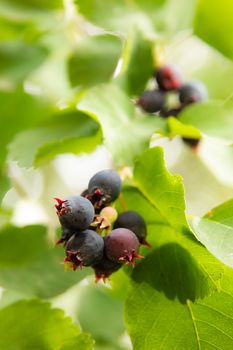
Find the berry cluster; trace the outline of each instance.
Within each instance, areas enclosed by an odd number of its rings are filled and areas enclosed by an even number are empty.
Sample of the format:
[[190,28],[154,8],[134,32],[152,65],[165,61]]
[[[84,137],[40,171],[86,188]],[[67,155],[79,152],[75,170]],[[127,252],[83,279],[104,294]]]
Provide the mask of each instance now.
[[88,188],[80,195],[67,197],[63,200],[55,198],[57,203],[55,206],[61,226],[61,237],[57,243],[64,243],[66,256],[64,260],[65,264],[75,270],[86,266],[90,266],[94,269],[97,281],[101,279],[105,280],[107,278],[124,264],[130,263],[134,266],[135,262],[135,258],[142,258],[138,253],[140,244],[151,246],[146,242],[147,231],[144,219],[137,213],[133,211],[125,211],[118,216],[116,209],[111,204],[117,199],[120,194],[121,188],[121,179],[116,171],[108,169],[96,173],[89,181]]
[[[185,107],[193,103],[202,102],[208,100],[208,92],[204,84],[199,81],[192,81],[187,83],[183,83],[183,79],[181,74],[177,68],[169,65],[170,66],[164,66],[157,69],[154,75],[156,82],[156,88],[152,90],[147,90],[141,95],[137,101],[137,105],[139,106],[148,113],[157,113],[162,117],[166,118],[170,116],[176,117]],[[198,143],[198,139],[193,139],[183,138],[183,140],[193,146]],[[173,106],[169,103],[171,94],[173,97],[173,101],[175,102]]]

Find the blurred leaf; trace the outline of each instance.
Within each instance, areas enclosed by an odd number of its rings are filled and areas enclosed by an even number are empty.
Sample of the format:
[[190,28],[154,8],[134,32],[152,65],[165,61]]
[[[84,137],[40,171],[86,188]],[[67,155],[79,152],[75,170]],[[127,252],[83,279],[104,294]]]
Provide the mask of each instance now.
[[83,87],[87,87],[107,81],[111,78],[117,65],[118,60],[120,56],[121,50],[122,45],[119,37],[107,34],[101,35],[90,37],[84,39],[75,46],[75,51],[70,58],[68,64],[68,69],[70,81],[72,86],[76,86],[79,85]]
[[[91,349],[89,336],[82,334],[80,339],[80,330],[78,326],[72,322],[71,318],[66,317],[61,309],[51,309],[50,304],[37,300],[32,300],[30,301],[19,301],[5,308],[0,311],[0,331],[1,335],[0,342],[0,346],[2,350],[17,349],[23,350],[34,349],[36,350],[71,349],[66,347],[66,344],[75,339],[75,345],[78,347],[73,347],[73,349],[79,349],[79,338],[84,350]],[[83,346],[85,341],[87,341],[87,347]]]
[[33,8],[47,10],[52,10],[59,9],[63,8],[63,0],[49,0],[51,1],[43,0],[8,0],[6,1],[10,4],[24,6],[29,8]]
[[0,69],[1,79],[9,79],[15,81],[21,81],[24,79],[36,68],[44,61],[48,54],[47,49],[37,44],[27,43],[20,41],[11,41],[7,42],[1,43],[0,48]]
[[232,16],[233,10],[233,5],[232,1],[224,0],[220,2],[217,0],[199,0],[197,10],[194,27],[195,32],[198,36],[217,49],[229,58],[233,59],[233,45],[231,35],[233,28]]
[[148,80],[152,77],[153,73],[153,61],[152,42],[146,40],[140,32],[135,30],[130,32],[127,39],[123,52],[123,57],[122,68],[120,74],[115,81],[130,95],[140,95],[143,91]]
[[21,38],[22,39],[31,38],[38,34],[34,23],[30,21],[20,20],[21,19],[14,20],[10,18],[6,18],[2,16],[0,16],[0,40],[2,41],[6,41],[17,38]]
[[1,251],[0,264],[0,286],[11,289],[30,296],[37,296],[46,298],[54,296],[59,294],[85,277],[89,273],[88,269],[74,273],[73,271],[69,270],[65,272],[63,267],[64,251],[63,247],[49,247],[45,228],[38,226],[28,226],[23,228],[7,227],[0,232],[0,247]]
[[38,166],[47,162],[52,159],[57,155],[63,153],[73,153],[78,154],[84,152],[90,152],[101,142],[102,136],[98,125],[95,121],[84,114],[74,110],[69,110],[58,113],[42,124],[44,126],[33,130],[25,131],[17,135],[9,147],[9,158],[18,161],[19,165],[25,167],[29,167],[33,165]]
[[42,98],[39,99],[31,96],[19,90],[14,92],[0,92],[0,96],[1,114],[0,118],[1,124],[1,130],[0,147],[1,151],[0,156],[0,165],[1,167],[5,159],[6,153],[6,147],[16,133],[20,131],[36,125],[43,120],[47,118],[50,111],[48,107],[43,102]]
[[159,211],[161,215],[171,226],[182,230],[189,227],[188,226],[185,215],[185,208],[184,191],[181,177],[177,175],[171,175],[166,168],[163,157],[163,149],[157,147],[145,151],[137,160],[135,164],[134,177],[136,183],[139,189],[151,204]]
[[91,89],[78,104],[78,108],[82,111],[96,119],[100,122],[103,131],[104,143],[111,153],[116,164],[120,166],[127,164],[128,165],[132,164],[132,162],[135,156],[141,153],[141,151],[149,145],[149,140],[154,131],[158,130],[163,127],[165,121],[160,118],[149,117],[144,114],[137,115],[135,108],[126,95],[115,85],[105,84]]
[[188,138],[200,138],[201,136],[201,135],[200,131],[191,125],[187,125],[183,124],[177,119],[173,117],[169,117],[167,120],[168,130],[168,135],[171,137],[178,135]]
[[207,135],[212,136],[229,141],[229,142],[233,142],[233,121],[232,114],[233,110],[231,106],[230,107],[216,102],[209,102],[207,103],[203,103],[195,104],[191,106],[186,108],[180,113],[179,118],[180,121],[185,124],[191,125]]
[[85,333],[81,333],[78,337],[74,338],[71,340],[66,342],[66,344],[60,348],[58,349],[61,350],[93,350],[94,343],[95,343],[89,334]]
[[7,177],[6,176],[3,171],[0,171],[0,204],[1,202],[1,201],[9,187],[9,181]]
[[211,253],[228,266],[233,267],[233,200],[230,200],[217,207],[211,210],[201,219],[195,218],[192,223],[195,235],[197,238]]
[[[178,250],[174,251],[174,261],[170,260],[169,251],[158,259],[158,269],[155,273],[154,265],[157,261],[155,252],[150,258],[150,264],[145,265],[146,270],[141,266],[136,269],[133,274],[134,282],[126,304],[126,322],[133,344],[135,350],[155,349],[159,348],[164,349],[177,349],[181,350],[194,349],[202,350],[219,349],[230,350],[233,345],[233,315],[231,306],[233,301],[232,286],[232,272],[228,270],[231,285],[222,285],[220,291],[193,302],[187,299],[185,303],[181,303],[178,298],[169,298],[158,288],[164,285],[171,289],[170,293],[174,293],[174,287],[182,290],[182,294],[187,296],[187,282],[184,277],[190,278],[188,271],[184,274],[183,273],[186,267],[191,272],[196,273],[192,266],[182,265],[183,261],[181,252],[177,246]],[[172,265],[173,262],[177,268],[175,274],[172,278],[172,282],[168,279],[171,275],[167,267]],[[195,284],[195,279],[189,280],[191,290]],[[146,279],[141,275],[144,271],[146,274]],[[161,255],[159,251],[157,255]],[[154,287],[156,283],[158,287]]]
[[111,295],[105,293],[99,288],[92,286],[88,285],[82,289],[80,303],[77,308],[77,315],[82,329],[86,332],[91,332],[97,343],[102,342],[117,343],[116,339],[120,337],[124,333],[123,314],[123,302],[117,299],[111,297]]
[[153,24],[152,20],[156,15],[161,6],[167,1],[165,0],[137,0],[133,1],[115,0],[111,0],[107,2],[95,0],[75,0],[79,11],[88,21],[92,22],[96,25],[105,28],[109,30],[115,30],[118,32],[122,32],[127,31],[130,27],[135,26],[141,28],[152,28]]

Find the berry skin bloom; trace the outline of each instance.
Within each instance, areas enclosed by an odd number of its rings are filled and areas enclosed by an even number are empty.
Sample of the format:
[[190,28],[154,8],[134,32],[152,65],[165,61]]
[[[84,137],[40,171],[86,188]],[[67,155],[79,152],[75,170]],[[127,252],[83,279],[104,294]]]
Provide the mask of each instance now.
[[62,226],[69,229],[80,230],[84,230],[88,228],[93,220],[94,216],[94,208],[91,202],[87,199],[81,196],[71,196],[63,200],[56,198],[57,203],[55,206],[57,210],[57,214],[60,222]]
[[180,72],[176,67],[170,66],[165,66],[160,68],[156,71],[155,76],[157,83],[160,89],[164,91],[178,90],[181,87],[182,83],[182,76]]
[[207,89],[203,83],[199,81],[193,81],[182,85],[182,86],[179,91],[179,98],[181,103],[185,105],[186,105],[197,102],[202,102],[208,100],[208,93]]
[[164,107],[165,101],[165,97],[163,92],[158,90],[150,90],[152,91],[147,90],[141,95],[137,102],[137,106],[138,105],[145,111],[149,113],[154,113],[159,111]]
[[103,238],[94,231],[88,229],[84,231],[74,234],[68,241],[66,247],[66,254],[67,256],[64,261],[65,263],[68,262],[72,263],[73,270],[75,270],[79,267],[82,269],[83,266],[90,266],[97,263],[102,260],[104,249],[104,242]]
[[112,202],[117,199],[121,190],[121,181],[120,177],[117,172],[111,169],[108,169],[97,172],[90,180],[88,186],[88,193],[87,197],[93,204],[96,207],[102,208],[107,204]]
[[131,231],[125,228],[118,228],[111,231],[112,232],[105,237],[105,253],[108,258],[109,259],[115,262],[130,263],[135,264],[134,258],[142,258],[142,256],[138,255],[139,246],[140,244],[138,239],[136,235]]
[[126,228],[132,231],[137,237],[140,243],[150,247],[149,243],[146,241],[147,231],[146,224],[142,216],[137,213],[138,212],[132,211],[126,211],[122,213],[121,213],[118,218],[115,222],[114,225],[114,229],[119,228]]

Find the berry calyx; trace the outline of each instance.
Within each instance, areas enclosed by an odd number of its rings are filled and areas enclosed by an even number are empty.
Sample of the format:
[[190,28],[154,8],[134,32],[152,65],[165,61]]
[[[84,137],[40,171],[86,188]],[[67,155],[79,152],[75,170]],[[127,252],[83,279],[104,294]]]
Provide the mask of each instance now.
[[168,65],[170,66],[165,66],[158,68],[155,74],[155,77],[158,85],[161,90],[168,91],[173,90],[177,90],[181,87],[182,83],[182,76],[180,72],[176,67],[172,66]]
[[94,217],[94,208],[91,202],[87,199],[81,196],[71,196],[63,200],[56,198],[57,203],[55,206],[57,210],[57,214],[60,222],[62,226],[72,230],[72,229],[77,230],[83,230],[89,227]]
[[137,102],[137,105],[143,108],[143,110],[149,113],[153,113],[157,112],[162,109],[165,103],[165,96],[163,92],[158,90],[150,90],[152,91],[147,90],[140,96]]
[[138,212],[132,211],[125,211],[119,215],[117,220],[115,221],[114,225],[114,229],[119,228],[126,228],[132,231],[137,237],[140,243],[147,246],[147,247],[151,247],[149,243],[146,241],[147,231],[146,224],[142,216],[137,213]]
[[76,270],[79,266],[82,270],[83,266],[90,266],[98,263],[102,259],[104,250],[104,242],[102,237],[98,235],[95,231],[91,230],[87,230],[74,234],[68,241],[66,247],[66,257],[64,261],[65,263],[67,262],[72,263],[73,270]]
[[135,258],[143,258],[138,254],[139,246],[139,241],[137,237],[133,232],[128,229],[124,228],[118,228],[111,231],[112,232],[105,237],[105,251],[107,258],[115,262],[130,263],[134,266],[135,262]]

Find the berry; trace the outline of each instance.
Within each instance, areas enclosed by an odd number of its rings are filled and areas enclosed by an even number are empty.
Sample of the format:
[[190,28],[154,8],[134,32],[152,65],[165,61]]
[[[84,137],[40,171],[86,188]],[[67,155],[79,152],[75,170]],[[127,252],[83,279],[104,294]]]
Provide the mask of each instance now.
[[111,223],[112,223],[116,220],[118,215],[116,209],[112,207],[108,206],[108,207],[103,208],[100,213],[100,216],[104,217],[106,219]]
[[176,107],[178,108],[168,109],[165,108],[161,110],[160,115],[161,117],[166,118],[171,116],[175,117],[178,116],[181,111],[182,111],[182,107]]
[[96,279],[96,283],[97,282],[102,279],[103,279],[104,283],[105,281],[112,273],[117,271],[118,270],[122,267],[122,263],[116,262],[113,261],[108,259],[106,255],[104,253],[103,257],[99,263],[92,266],[95,272]]
[[71,196],[63,200],[56,198],[57,203],[55,206],[57,210],[57,214],[60,222],[62,226],[71,229],[79,230],[83,230],[89,227],[89,226],[93,220],[94,216],[94,208],[91,202],[87,199],[80,196]]
[[89,182],[88,187],[89,194],[87,198],[92,202],[95,208],[101,208],[114,201],[118,196],[120,192],[121,188],[121,180],[117,172],[111,169],[106,169],[108,170],[103,170],[98,172],[91,178]]
[[192,81],[194,82],[187,83],[182,86],[179,91],[179,98],[181,103],[185,105],[192,104],[190,103],[200,102],[208,100],[208,92],[205,86],[202,82],[198,81]]
[[84,266],[90,266],[97,263],[101,260],[103,256],[104,246],[104,241],[102,237],[98,235],[95,231],[89,229],[75,234],[68,240],[66,247],[66,254],[67,256],[64,261],[67,262],[71,262],[73,265],[73,270],[75,270],[79,267],[81,268]]
[[134,265],[134,258],[142,258],[138,254],[139,245],[139,241],[136,235],[131,231],[125,228],[118,228],[113,230],[110,234],[105,237],[105,252],[107,257],[114,262],[131,263]]
[[164,91],[177,90],[181,87],[182,83],[182,76],[180,72],[176,67],[170,66],[165,66],[160,68],[156,71],[155,76],[157,83],[160,89]]
[[131,230],[137,237],[140,243],[145,245],[150,246],[148,242],[147,243],[145,239],[147,235],[147,231],[146,224],[144,220],[141,215],[134,211],[128,211],[121,213],[118,218],[115,222],[113,227],[115,228],[113,229],[120,228],[125,228]]
[[74,231],[69,229],[70,228],[62,227],[61,237],[56,243],[56,244],[60,244],[64,242],[67,242],[69,239],[74,233]]
[[138,98],[137,105],[138,105],[142,107],[146,112],[151,113],[157,112],[162,109],[165,103],[165,98],[164,93],[158,90],[153,90],[151,91],[145,91],[139,99]]

